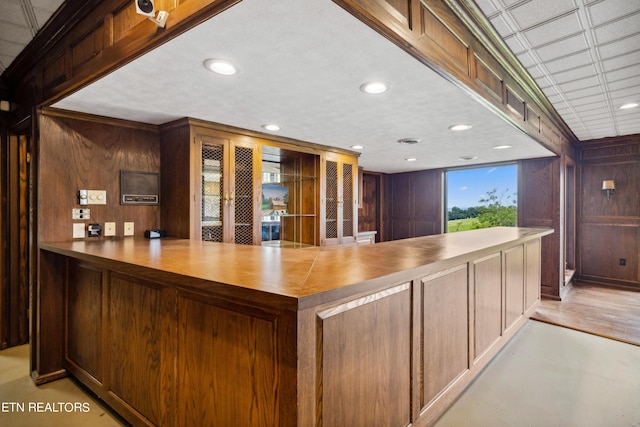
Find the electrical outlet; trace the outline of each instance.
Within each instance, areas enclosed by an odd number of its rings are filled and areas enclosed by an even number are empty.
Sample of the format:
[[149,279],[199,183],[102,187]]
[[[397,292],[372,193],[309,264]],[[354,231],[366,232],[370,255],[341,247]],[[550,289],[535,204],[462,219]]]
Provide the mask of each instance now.
[[104,236],[106,237],[111,236],[115,236],[116,234],[116,223],[114,222],[105,222],[104,231]]
[[90,219],[90,209],[86,208],[76,208],[72,209],[72,219],[79,219],[83,220]]
[[73,238],[85,238],[85,224],[83,223],[74,223],[73,226]]
[[134,234],[134,223],[132,222],[124,222],[124,236],[133,236]]
[[619,265],[621,266],[625,266],[626,264],[626,259],[624,258],[620,258],[619,261]]

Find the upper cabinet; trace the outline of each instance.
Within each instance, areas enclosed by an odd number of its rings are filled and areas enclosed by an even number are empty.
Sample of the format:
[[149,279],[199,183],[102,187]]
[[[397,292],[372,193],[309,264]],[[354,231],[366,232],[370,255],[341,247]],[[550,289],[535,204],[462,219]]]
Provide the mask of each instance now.
[[355,233],[357,229],[356,186],[358,168],[356,156],[323,149],[318,145],[283,139],[263,139],[263,135],[192,119],[182,119],[161,126],[161,159],[162,225],[170,237],[242,244],[284,247],[301,247],[355,242]]
[[322,162],[323,182],[322,191],[323,195],[321,208],[323,220],[321,224],[321,245],[329,245],[351,243],[355,242],[357,229],[357,181],[358,171],[357,162],[354,157],[332,153],[327,153]]

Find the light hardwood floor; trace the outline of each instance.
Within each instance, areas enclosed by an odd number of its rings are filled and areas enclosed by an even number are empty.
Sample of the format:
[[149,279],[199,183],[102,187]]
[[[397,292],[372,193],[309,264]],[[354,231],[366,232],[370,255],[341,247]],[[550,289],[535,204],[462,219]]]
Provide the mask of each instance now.
[[576,282],[562,301],[543,300],[533,318],[540,321],[565,327],[640,346],[640,291],[619,289],[582,282]]

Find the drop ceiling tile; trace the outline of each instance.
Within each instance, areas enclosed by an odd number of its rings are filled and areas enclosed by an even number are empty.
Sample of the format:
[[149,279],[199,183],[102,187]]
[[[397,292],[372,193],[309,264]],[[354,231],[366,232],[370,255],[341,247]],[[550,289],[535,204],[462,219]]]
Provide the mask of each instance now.
[[615,57],[601,62],[604,71],[609,71],[623,68],[632,65],[636,64],[640,64],[640,50],[636,50],[627,54]]
[[495,29],[503,38],[510,35],[514,33],[514,30],[510,26],[508,22],[505,18],[503,14],[499,14],[494,17],[490,20],[491,23]]
[[580,98],[604,93],[604,89],[600,86],[592,86],[586,88],[575,90],[576,91],[565,92],[566,97],[569,99],[576,99]]
[[542,61],[547,61],[564,56],[568,53],[581,51],[589,48],[586,37],[585,37],[584,33],[579,33],[558,41],[543,46],[537,47],[534,49]]
[[535,78],[536,82],[540,88],[544,90],[548,88],[553,87],[555,83],[554,83],[549,79],[546,77],[537,77],[539,78]]
[[590,121],[591,120],[596,120],[605,118],[609,120],[611,120],[611,115],[609,111],[605,112],[603,112],[600,110],[594,110],[594,112],[584,112],[579,115],[580,119],[586,122]]
[[29,27],[15,24],[2,22],[0,26],[0,39],[9,42],[21,44],[21,49],[25,45],[30,41],[32,37],[32,33]]
[[541,69],[539,65],[534,65],[536,66],[527,67],[527,70],[531,76],[535,79],[543,78],[544,75],[545,77],[545,72]]
[[622,105],[631,101],[636,101],[640,102],[640,86],[630,88],[626,88],[622,90],[609,92],[609,96],[613,103],[617,105]]
[[[522,32],[532,46],[539,46],[556,41],[559,41],[567,37],[578,34],[583,32],[577,13],[573,13]],[[566,50],[563,54],[567,54]]]
[[576,9],[573,0],[555,0],[555,1],[547,3],[541,8],[539,2],[533,1],[523,3],[510,9],[510,13],[519,26],[521,28],[525,29],[552,19]]
[[508,47],[510,48],[511,52],[517,55],[527,50],[520,40],[518,38],[517,34],[515,34],[504,38],[504,40]]
[[552,76],[555,81],[559,84],[582,79],[589,77],[596,76],[597,74],[595,67],[591,64],[573,69],[553,74]]
[[624,80],[620,80],[607,83],[609,90],[615,90],[634,87],[640,85],[640,75]]
[[19,2],[15,1],[5,1],[0,1],[0,10],[2,10],[2,18],[1,16],[0,21],[3,27],[6,23],[10,23],[24,25],[26,26],[27,24],[26,18]]
[[629,66],[625,68],[620,69],[604,73],[605,77],[608,82],[613,82],[621,80],[627,80],[636,76],[640,76],[640,63],[638,64]]
[[575,68],[589,64],[593,63],[593,59],[589,50],[584,50],[574,54],[568,55],[545,63],[546,68],[548,69],[551,74],[570,69]]
[[555,94],[557,95],[548,95],[547,97],[550,102],[555,105],[558,103],[563,102],[564,100],[564,96],[559,94]]
[[603,113],[609,111],[607,104],[604,102],[598,102],[598,103],[575,106],[574,109],[578,115],[579,115],[584,112],[593,112],[598,111]]
[[601,59],[605,59],[617,56],[623,55],[627,52],[636,50],[640,44],[640,33],[628,37],[605,44],[603,44],[597,47],[598,52]]
[[592,25],[597,26],[609,21],[631,14],[640,10],[640,2],[629,0],[604,0],[606,1],[595,2],[587,6],[586,9],[588,12]]
[[538,63],[531,55],[529,52],[524,52],[519,54],[518,53],[517,57],[519,61],[524,67],[528,69],[528,68],[536,66]]
[[589,77],[564,83],[558,85],[560,90],[568,92],[581,89],[600,85],[600,81],[597,76],[591,76]]
[[612,123],[611,117],[604,117],[602,118],[594,119],[592,118],[585,120],[586,124],[590,127],[607,126],[611,126],[611,121]]
[[485,16],[490,17],[492,16],[498,12],[498,10],[491,0],[476,0],[476,2],[482,11],[485,15]]
[[597,44],[602,44],[636,34],[640,28],[640,14],[635,14],[594,29],[593,33],[594,33]]
[[57,10],[62,3],[64,3],[64,0],[30,0],[31,5],[37,10],[47,11],[50,15]]
[[601,102],[605,99],[602,93],[597,95],[594,95],[581,98],[574,99],[570,99],[568,100],[569,104],[575,107],[576,107],[587,104],[591,104]]
[[20,43],[16,43],[11,41],[5,40],[0,39],[0,51],[4,53],[9,56],[13,56],[13,57],[17,56],[24,47],[24,44]]

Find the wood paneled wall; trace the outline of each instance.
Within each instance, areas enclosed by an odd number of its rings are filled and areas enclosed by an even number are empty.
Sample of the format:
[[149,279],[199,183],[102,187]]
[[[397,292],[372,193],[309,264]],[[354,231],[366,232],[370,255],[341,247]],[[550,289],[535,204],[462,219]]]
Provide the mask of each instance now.
[[[578,201],[579,226],[578,231],[578,274],[580,279],[627,286],[640,289],[640,263],[638,258],[640,249],[640,134],[630,136],[609,138],[590,141],[579,146]],[[602,189],[602,180],[614,180],[616,188],[615,192],[608,201]]]
[[474,95],[478,95],[486,106],[509,121],[558,155],[572,150],[571,144],[575,137],[551,105],[544,94],[515,57],[503,44],[489,22],[483,16],[481,12],[472,2],[456,0],[333,0],[347,10],[447,79]]
[[389,219],[390,236],[389,240],[393,240],[437,234],[442,232],[443,217],[442,170],[429,170],[425,171],[395,174],[387,176],[388,195],[385,200],[389,203]]
[[[159,136],[156,127],[113,120],[104,120],[84,115],[68,115],[49,110],[39,116],[39,148],[38,241],[63,241],[72,239],[73,222],[95,223],[116,222],[116,235],[123,237],[123,221],[133,221],[135,225],[135,235],[141,237],[145,229],[160,228],[160,206],[124,206],[120,204],[120,170],[160,172]],[[72,208],[78,208],[77,193],[78,189],[107,190],[107,205],[87,205],[90,211],[90,219],[82,221],[72,220]]]

